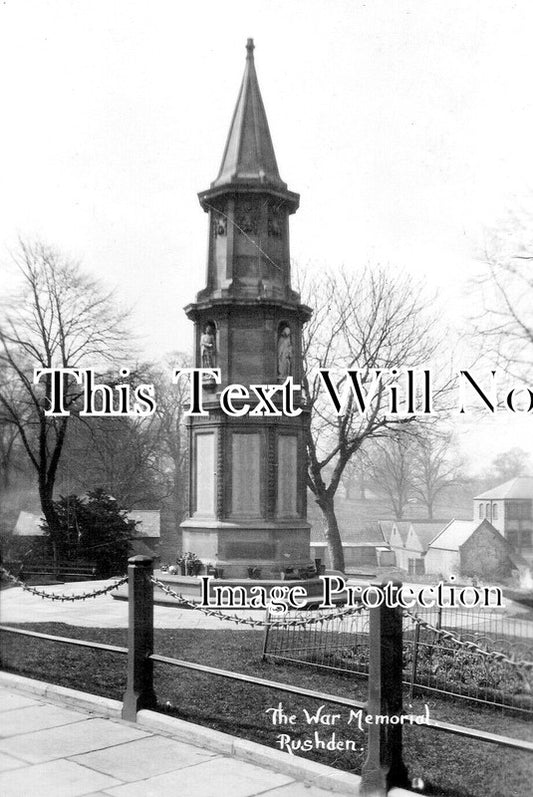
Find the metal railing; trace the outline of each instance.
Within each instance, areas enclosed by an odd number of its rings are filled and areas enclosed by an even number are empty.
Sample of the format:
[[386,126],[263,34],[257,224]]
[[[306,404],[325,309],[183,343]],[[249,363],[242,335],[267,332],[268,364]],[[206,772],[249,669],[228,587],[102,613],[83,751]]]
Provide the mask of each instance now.
[[[509,618],[502,614],[488,609],[482,611],[436,608],[430,610],[404,613],[403,630],[403,681],[409,688],[410,703],[416,689],[513,710],[525,714],[533,714],[533,623],[519,618]],[[368,678],[370,655],[369,616],[366,612],[356,616],[340,617],[330,625],[312,629],[302,625],[286,628],[266,627],[263,657],[281,662],[312,665],[322,669]]]

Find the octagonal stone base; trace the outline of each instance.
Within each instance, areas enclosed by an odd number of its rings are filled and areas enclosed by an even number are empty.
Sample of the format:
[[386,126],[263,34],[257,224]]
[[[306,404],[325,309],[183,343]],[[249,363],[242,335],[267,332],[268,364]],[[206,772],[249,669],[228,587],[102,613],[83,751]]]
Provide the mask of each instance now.
[[182,549],[196,554],[206,566],[211,565],[216,568],[219,576],[225,579],[239,578],[249,578],[251,569],[255,569],[254,578],[280,579],[287,569],[292,569],[295,573],[314,564],[310,555],[310,527],[308,523],[300,520],[283,522],[278,521],[270,523],[265,521],[251,522],[244,524],[222,521],[209,521],[192,518],[182,523]]

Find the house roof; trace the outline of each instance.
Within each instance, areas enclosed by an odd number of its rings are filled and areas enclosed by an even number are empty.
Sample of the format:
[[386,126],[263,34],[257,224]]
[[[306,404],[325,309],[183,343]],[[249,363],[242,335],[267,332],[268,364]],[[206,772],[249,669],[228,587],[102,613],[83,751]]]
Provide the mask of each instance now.
[[533,476],[519,476],[501,484],[475,497],[475,500],[516,499],[533,499]]
[[443,549],[453,551],[458,551],[459,547],[470,537],[474,530],[479,524],[474,521],[461,520],[453,519],[431,540],[428,547],[432,549]]
[[129,510],[128,517],[138,523],[135,533],[134,539],[146,537],[147,538],[160,537],[160,510]]
[[417,536],[423,548],[427,549],[432,540],[448,523],[448,521],[438,520],[440,521],[411,521],[409,525],[410,525]]
[[381,520],[377,522],[377,524],[383,536],[383,538],[386,542],[390,543],[394,526],[397,529],[402,541],[405,542],[409,528],[410,523],[405,521],[385,520]]
[[44,536],[44,532],[40,525],[42,523],[41,516],[31,513],[25,511],[21,511],[17,519],[13,532],[14,536]]
[[[129,518],[137,522],[134,538],[160,538],[160,510],[131,510],[128,514]],[[29,512],[21,511],[18,518],[13,532],[15,536],[43,536],[44,532],[40,525],[43,522],[40,516]]]

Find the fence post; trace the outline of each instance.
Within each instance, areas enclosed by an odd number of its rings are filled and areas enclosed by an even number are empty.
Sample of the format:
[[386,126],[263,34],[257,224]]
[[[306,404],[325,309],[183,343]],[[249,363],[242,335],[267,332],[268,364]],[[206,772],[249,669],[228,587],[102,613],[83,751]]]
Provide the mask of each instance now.
[[[385,593],[382,586],[374,585],[377,594],[382,594],[382,604],[369,610],[369,677],[367,713],[372,719],[368,724],[368,744],[367,757],[362,769],[361,795],[365,797],[384,797],[392,786],[408,786],[408,773],[402,758],[402,727],[400,719],[402,715],[402,661],[403,657],[402,640],[402,610],[398,607],[385,606]],[[396,595],[398,585],[395,583],[392,593]]]
[[420,633],[420,623],[416,622],[415,624],[414,637],[412,644],[412,661],[411,678],[409,692],[409,701],[412,703],[414,691],[415,680],[416,680],[418,656]]
[[271,617],[269,608],[267,607],[266,611],[265,622],[265,630],[263,642],[262,661],[265,661],[267,657],[268,644],[271,626]]
[[156,699],[153,687],[153,663],[149,657],[153,652],[153,586],[151,582],[152,568],[152,558],[146,556],[138,555],[128,559],[128,651],[127,684],[123,697],[122,718],[135,722],[138,710],[155,707]]

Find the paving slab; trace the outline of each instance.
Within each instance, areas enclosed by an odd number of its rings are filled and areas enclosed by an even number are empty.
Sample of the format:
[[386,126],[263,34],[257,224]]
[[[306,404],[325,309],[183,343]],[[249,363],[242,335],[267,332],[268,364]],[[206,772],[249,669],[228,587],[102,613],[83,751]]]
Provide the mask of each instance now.
[[[289,783],[290,784],[269,790],[263,794],[267,797],[323,797],[327,794],[330,797],[335,797],[335,795],[330,791],[325,792],[323,788],[316,787],[308,783],[296,782]],[[353,797],[357,797],[355,793],[354,793]]]
[[3,712],[28,706],[33,706],[40,705],[38,699],[31,697],[19,694],[1,687],[0,692],[0,712]]
[[0,772],[15,769],[26,765],[26,763],[14,757],[4,753],[0,753]]
[[145,779],[196,764],[214,757],[215,753],[175,740],[159,736],[153,736],[120,745],[120,749],[113,747],[73,757],[70,760],[128,782]]
[[279,786],[294,782],[291,777],[266,770],[249,763],[221,757],[210,761],[185,768],[172,773],[105,790],[109,794],[118,797],[168,797],[169,794],[178,792],[183,795],[198,797],[252,797],[266,792]]
[[[5,797],[31,797],[35,794],[53,797],[164,797],[174,793],[190,797],[252,797],[263,795],[274,797],[332,797],[332,791],[353,796],[358,794],[359,779],[304,760],[279,755],[279,751],[248,743],[245,761],[238,749],[243,740],[179,721],[174,724],[169,716],[151,726],[150,719],[159,715],[149,711],[140,712],[142,727],[114,717],[114,702],[69,689],[68,707],[62,706],[63,690],[44,683],[44,691],[39,691],[37,704],[2,712],[2,718],[24,712],[35,717],[37,709],[48,708],[55,712],[59,709],[79,716],[79,721],[38,731],[22,733],[0,740],[0,794]],[[8,674],[0,674],[1,696],[7,698],[11,692],[16,696],[26,687],[31,702],[31,691],[39,682]],[[106,706],[111,712],[111,719],[102,719]],[[75,705],[76,694],[81,701],[79,707]],[[222,747],[219,736],[227,737]]]
[[0,741],[0,751],[15,755],[30,763],[41,763],[55,759],[64,758],[120,744],[151,735],[133,727],[110,720],[97,718],[93,719],[82,716],[82,721],[71,724],[26,734],[20,737],[16,736]]
[[3,714],[0,723],[0,738],[28,733],[45,729],[77,722],[84,719],[79,712],[58,706],[40,704],[42,705],[27,706],[11,710]]
[[92,791],[114,786],[118,781],[104,774],[96,772],[69,761],[63,760],[58,760],[11,771],[0,773],[0,794],[4,797],[32,797],[37,794],[43,797],[77,797],[87,794]]

